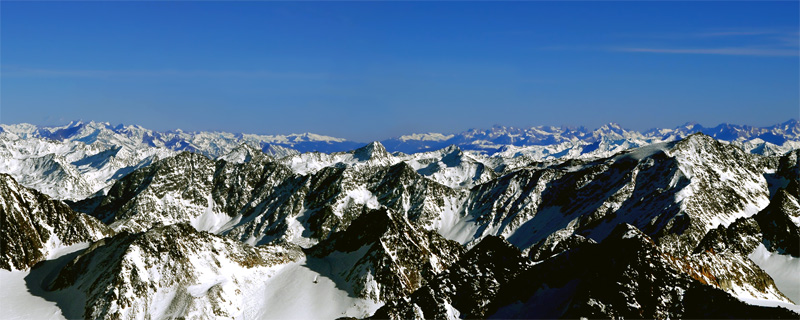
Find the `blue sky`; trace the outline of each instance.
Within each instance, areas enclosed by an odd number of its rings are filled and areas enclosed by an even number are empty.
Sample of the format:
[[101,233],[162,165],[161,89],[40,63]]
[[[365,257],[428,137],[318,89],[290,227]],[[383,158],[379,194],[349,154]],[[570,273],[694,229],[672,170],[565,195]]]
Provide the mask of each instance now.
[[633,130],[675,126],[692,120],[710,126],[724,122],[764,126],[800,117],[800,66],[798,58],[798,2],[236,2],[1,2],[0,9],[0,123],[62,124],[77,119],[141,125],[153,129],[215,130],[271,134],[313,132],[363,141],[376,140],[413,132],[453,132],[493,126],[582,125],[592,128],[612,121]]

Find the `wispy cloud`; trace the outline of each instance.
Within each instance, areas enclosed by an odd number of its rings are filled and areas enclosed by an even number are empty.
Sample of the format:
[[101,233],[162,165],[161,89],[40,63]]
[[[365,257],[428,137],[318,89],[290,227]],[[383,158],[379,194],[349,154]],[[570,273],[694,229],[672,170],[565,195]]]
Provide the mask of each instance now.
[[629,48],[612,48],[611,51],[630,52],[657,53],[676,54],[693,54],[716,55],[752,56],[776,57],[781,56],[799,56],[800,54],[799,50],[772,48],[767,48],[763,49],[757,48],[733,47],[721,48],[655,48],[631,47]]
[[610,46],[603,49],[607,51],[670,54],[689,54],[712,55],[744,56],[765,57],[793,57],[800,56],[800,34],[794,29],[781,30],[777,29],[717,29],[717,30],[655,35],[640,35],[637,44]]
[[27,68],[11,66],[2,66],[2,76],[7,77],[62,77],[85,78],[118,78],[141,77],[200,77],[223,78],[258,78],[281,79],[292,79],[303,80],[324,79],[329,76],[325,73],[287,72],[258,71],[260,70],[249,71],[231,70],[176,70],[172,69],[162,70],[109,70],[87,69],[57,69],[35,68]]
[[694,34],[694,36],[701,37],[725,37],[748,36],[756,36],[776,34],[780,34],[780,32],[772,30],[760,30],[756,31],[731,31],[709,32],[703,32]]

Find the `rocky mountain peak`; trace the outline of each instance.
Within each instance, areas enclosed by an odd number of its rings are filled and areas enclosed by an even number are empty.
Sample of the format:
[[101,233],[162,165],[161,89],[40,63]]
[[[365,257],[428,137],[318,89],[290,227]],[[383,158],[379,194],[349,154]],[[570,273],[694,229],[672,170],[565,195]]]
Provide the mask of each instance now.
[[643,232],[634,226],[627,223],[623,223],[616,226],[613,230],[604,241],[619,241],[627,239],[631,239],[642,242],[647,243],[654,245],[653,240]]
[[356,159],[360,161],[375,160],[381,160],[390,158],[391,156],[380,142],[374,141],[366,145],[353,151],[353,154]]
[[462,149],[456,145],[455,144],[451,144],[441,150],[445,154],[451,154],[455,153],[458,154],[462,153]]
[[685,147],[694,146],[700,146],[713,144],[718,142],[712,137],[703,133],[698,131],[691,134],[680,140],[676,145],[676,147],[685,146]]

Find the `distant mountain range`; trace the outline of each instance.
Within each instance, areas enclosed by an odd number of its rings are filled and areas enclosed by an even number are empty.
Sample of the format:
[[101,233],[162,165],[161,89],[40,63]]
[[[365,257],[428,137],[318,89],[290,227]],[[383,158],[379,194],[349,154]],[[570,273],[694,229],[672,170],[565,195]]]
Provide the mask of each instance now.
[[[764,148],[759,154],[781,153],[797,146],[780,148],[788,143],[800,141],[800,121],[793,119],[783,123],[767,127],[755,127],[744,125],[722,124],[715,127],[704,127],[696,123],[687,123],[672,129],[652,129],[642,132],[627,130],[613,123],[591,130],[584,127],[565,127],[543,126],[524,128],[496,126],[486,130],[471,129],[457,134],[425,133],[410,134],[380,141],[389,152],[413,153],[441,149],[454,144],[463,150],[475,150],[489,155],[510,150],[518,152],[559,151],[580,149],[579,154],[591,153],[599,149],[615,149],[620,146],[630,148],[652,143],[679,140],[693,133],[700,132],[716,139],[736,143],[753,149]],[[265,135],[219,132],[187,132],[180,130],[161,132],[151,130],[135,125],[113,125],[109,123],[76,121],[60,127],[38,127],[30,124],[0,125],[0,132],[4,137],[21,139],[40,138],[62,141],[72,141],[93,144],[121,146],[146,146],[181,151],[197,152],[214,158],[226,154],[240,144],[245,143],[266,153],[281,156],[293,153],[318,152],[328,153],[352,150],[368,143],[310,133],[283,135]]]
[[721,124],[710,129],[695,123],[687,123],[672,129],[651,129],[642,133],[624,129],[618,125],[611,123],[594,130],[583,127],[565,127],[543,126],[524,128],[497,126],[487,130],[472,129],[458,134],[447,135],[437,134],[419,134],[407,135],[382,141],[388,150],[409,153],[455,145],[465,150],[479,150],[490,154],[504,150],[510,146],[517,147],[525,147],[567,145],[583,145],[583,153],[591,152],[602,145],[621,145],[627,143],[640,146],[651,143],[679,140],[693,133],[700,132],[720,140],[743,143],[758,140],[756,144],[763,142],[782,147],[787,141],[800,141],[800,122],[794,119],[774,126],[760,128],[744,125]]
[[[365,143],[314,134],[269,135],[217,132],[154,131],[134,125],[114,125],[97,122],[73,122],[61,127],[38,127],[30,124],[0,125],[0,154],[4,159],[0,164],[0,173],[10,174],[22,185],[33,188],[58,199],[79,201],[99,192],[106,192],[114,182],[134,170],[185,151],[201,154],[209,158],[242,162],[260,151],[303,173],[334,164],[342,159],[335,154],[363,147]],[[533,161],[550,161],[560,159],[590,159],[609,156],[622,151],[655,143],[676,141],[698,131],[751,153],[765,155],[780,155],[800,147],[800,121],[791,120],[784,123],[764,128],[724,124],[710,129],[690,123],[671,129],[653,129],[643,133],[626,130],[613,123],[596,129],[557,127],[533,127],[525,129],[497,126],[487,130],[471,130],[458,134],[447,135],[432,133],[407,135],[378,142],[379,149],[386,151],[390,162],[406,161],[422,174],[438,177],[446,185],[470,185],[487,179],[498,172],[507,171]],[[447,174],[428,168],[421,159],[448,155],[460,162],[469,157],[468,170],[452,176],[455,169],[450,169]],[[474,182],[462,177],[471,170],[485,167]]]

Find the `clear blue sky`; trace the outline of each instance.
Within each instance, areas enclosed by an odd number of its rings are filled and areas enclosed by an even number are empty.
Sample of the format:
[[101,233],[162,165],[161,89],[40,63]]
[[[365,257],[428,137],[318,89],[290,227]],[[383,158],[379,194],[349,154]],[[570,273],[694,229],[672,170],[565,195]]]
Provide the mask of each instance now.
[[273,134],[312,132],[363,141],[376,140],[413,132],[453,132],[493,126],[582,125],[592,128],[612,121],[635,131],[653,127],[672,127],[692,120],[708,126],[724,122],[765,126],[800,117],[798,41],[798,2],[382,2],[1,2],[0,7],[1,123],[61,124],[77,119],[141,125],[153,129],[215,130]]

